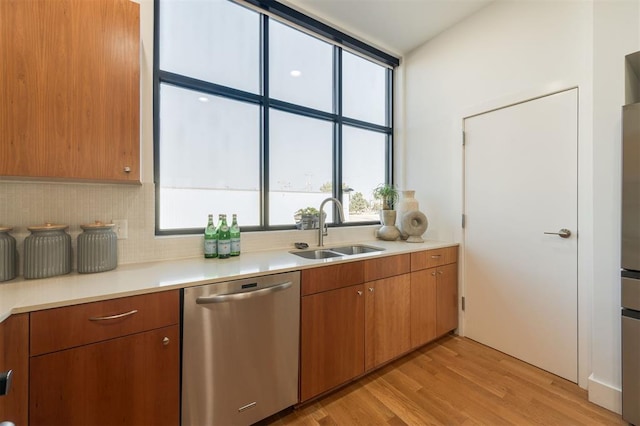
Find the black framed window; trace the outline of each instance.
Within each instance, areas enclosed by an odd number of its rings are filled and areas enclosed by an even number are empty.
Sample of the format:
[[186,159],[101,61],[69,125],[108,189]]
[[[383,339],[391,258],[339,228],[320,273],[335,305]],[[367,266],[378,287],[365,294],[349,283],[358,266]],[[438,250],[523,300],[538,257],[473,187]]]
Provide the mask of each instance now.
[[[378,221],[377,206],[371,193],[378,184],[392,181],[393,143],[392,103],[393,69],[396,59],[274,1],[249,1],[244,5],[229,1],[155,0],[154,129],[154,157],[156,192],[156,234],[201,233],[207,214],[237,213],[243,230],[293,229],[295,211],[309,207],[318,208],[323,199],[332,196],[342,199],[346,215],[344,224],[370,224]],[[337,224],[338,216],[328,211],[327,222]]]

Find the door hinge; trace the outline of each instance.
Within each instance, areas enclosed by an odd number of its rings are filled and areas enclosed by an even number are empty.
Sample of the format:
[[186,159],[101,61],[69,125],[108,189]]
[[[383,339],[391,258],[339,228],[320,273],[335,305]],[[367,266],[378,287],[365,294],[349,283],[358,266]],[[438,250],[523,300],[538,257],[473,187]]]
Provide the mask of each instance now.
[[465,297],[463,297],[465,296],[461,297],[461,307],[462,311],[465,311]]
[[465,146],[466,142],[466,133],[463,129],[462,134],[462,145]]
[[462,218],[461,223],[462,228],[465,228],[466,221],[466,217],[465,214],[462,214]]

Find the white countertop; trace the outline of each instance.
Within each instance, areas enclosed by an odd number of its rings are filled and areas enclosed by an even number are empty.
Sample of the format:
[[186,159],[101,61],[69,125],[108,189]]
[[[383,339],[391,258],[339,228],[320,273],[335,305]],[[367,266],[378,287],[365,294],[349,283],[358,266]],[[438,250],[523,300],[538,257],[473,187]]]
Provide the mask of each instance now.
[[[226,259],[211,259],[197,258],[122,265],[111,271],[91,274],[79,274],[75,272],[65,275],[42,279],[25,280],[22,276],[10,281],[0,283],[0,323],[13,314],[147,293],[162,291],[256,276],[304,269],[338,263],[347,262],[458,245],[454,243],[429,240],[422,243],[391,242],[378,240],[364,242],[360,241],[353,244],[364,244],[384,248],[384,251],[316,260],[305,259],[292,254],[287,250],[275,250],[244,253],[239,256]],[[318,248],[310,245],[309,249]],[[350,244],[338,244],[342,246]]]

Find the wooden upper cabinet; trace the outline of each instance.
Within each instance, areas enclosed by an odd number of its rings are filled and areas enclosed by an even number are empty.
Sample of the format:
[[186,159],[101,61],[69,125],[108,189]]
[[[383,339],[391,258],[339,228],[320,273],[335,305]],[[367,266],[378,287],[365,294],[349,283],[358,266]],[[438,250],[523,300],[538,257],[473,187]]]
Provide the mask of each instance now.
[[2,0],[0,4],[0,55],[3,59],[0,69],[0,90],[3,100],[0,105],[0,176],[140,182],[140,66],[139,5],[129,0]]

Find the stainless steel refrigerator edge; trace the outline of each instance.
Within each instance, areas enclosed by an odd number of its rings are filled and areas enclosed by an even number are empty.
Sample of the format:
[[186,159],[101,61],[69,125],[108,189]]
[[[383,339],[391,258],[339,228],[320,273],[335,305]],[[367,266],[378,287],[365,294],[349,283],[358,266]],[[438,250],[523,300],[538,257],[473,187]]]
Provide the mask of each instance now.
[[621,297],[622,313],[621,317],[622,343],[622,415],[625,420],[635,425],[640,425],[640,104],[624,105],[622,121],[623,125],[622,174],[622,214],[621,259],[622,272],[621,285]]
[[184,289],[183,300],[182,425],[249,425],[298,403],[298,358],[300,299],[300,272],[291,272]]

